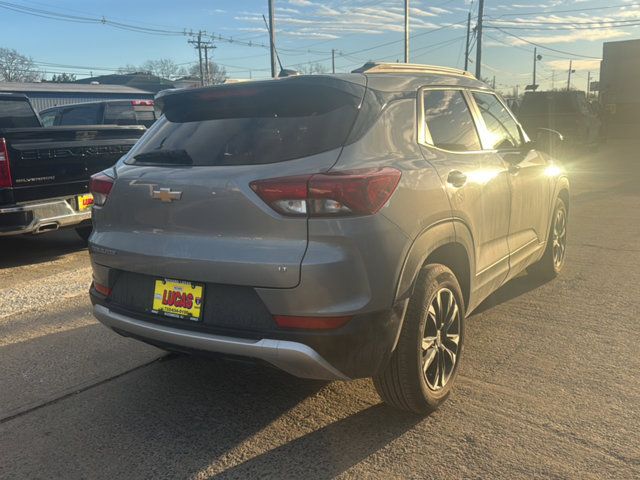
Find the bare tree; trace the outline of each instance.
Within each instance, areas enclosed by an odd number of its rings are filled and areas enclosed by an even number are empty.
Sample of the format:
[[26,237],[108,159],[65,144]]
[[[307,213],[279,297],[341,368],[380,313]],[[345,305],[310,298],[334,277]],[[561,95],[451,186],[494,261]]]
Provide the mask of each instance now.
[[70,83],[76,81],[76,75],[74,74],[69,74],[65,72],[62,73],[57,75],[55,73],[52,77],[51,82],[58,83]]
[[19,53],[14,49],[0,48],[0,80],[7,82],[31,82],[41,80],[43,76],[31,58]]
[[308,75],[315,74],[322,74],[327,73],[328,69],[322,64],[315,62],[317,63],[311,63],[302,67],[301,72]]
[[[214,62],[210,61],[209,64],[209,81],[204,83],[217,84],[224,83],[224,81],[228,79],[228,76],[225,68],[218,65]],[[189,69],[189,75],[196,77],[200,77],[200,71],[199,64],[193,64]],[[206,65],[204,65],[203,69],[206,77]]]
[[128,64],[126,65],[118,68],[117,73],[118,74],[131,74],[136,73],[141,71],[141,67],[136,66],[132,64]]
[[183,69],[171,59],[165,58],[164,59],[152,60],[148,60],[141,66],[142,70],[163,78],[170,79],[174,78],[180,75],[184,69]]

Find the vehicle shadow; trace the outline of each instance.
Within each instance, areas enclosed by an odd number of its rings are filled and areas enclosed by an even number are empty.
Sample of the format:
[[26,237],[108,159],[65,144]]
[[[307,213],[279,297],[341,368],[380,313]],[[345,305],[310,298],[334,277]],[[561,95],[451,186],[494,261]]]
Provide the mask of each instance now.
[[549,282],[533,275],[530,275],[525,272],[508,282],[493,293],[482,302],[473,312],[471,316],[478,315],[490,309],[536,289]]
[[3,253],[0,257],[0,269],[49,262],[65,255],[86,249],[86,244],[78,237],[73,229],[69,229],[37,235],[22,235],[16,236],[0,237],[0,249]]
[[[170,355],[160,360],[90,388],[57,402],[0,424],[0,449],[8,463],[8,476],[29,478],[147,478],[267,477],[284,478],[308,476],[326,478],[335,476],[383,448],[424,419],[395,411],[380,404],[371,406],[375,398],[368,382],[344,383],[303,380],[263,365]],[[81,334],[74,331],[66,334],[72,337]]]
[[299,478],[308,477],[316,479],[329,479],[337,476],[381,449],[425,419],[407,413],[398,411],[379,403],[344,419],[337,421],[244,462],[209,478]]

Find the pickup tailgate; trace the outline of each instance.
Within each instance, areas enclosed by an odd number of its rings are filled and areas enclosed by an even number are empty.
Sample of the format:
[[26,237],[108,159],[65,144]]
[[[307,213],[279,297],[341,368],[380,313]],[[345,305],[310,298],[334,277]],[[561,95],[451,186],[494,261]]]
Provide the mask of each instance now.
[[13,187],[13,202],[21,202],[66,196],[87,192],[89,176],[111,166],[133,146],[146,129],[141,126],[89,126],[79,127],[22,128],[0,130],[0,136],[6,139]]

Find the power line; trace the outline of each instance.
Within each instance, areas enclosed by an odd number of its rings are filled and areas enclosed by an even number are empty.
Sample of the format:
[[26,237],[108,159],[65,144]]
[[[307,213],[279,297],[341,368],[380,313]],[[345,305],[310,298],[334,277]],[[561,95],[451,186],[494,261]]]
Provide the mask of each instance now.
[[564,51],[557,49],[552,48],[535,42],[530,41],[519,36],[509,32],[499,27],[492,27],[498,30],[505,34],[515,38],[521,41],[535,46],[541,48],[555,52],[575,57],[585,58],[590,59],[600,60],[600,57],[596,57],[578,54],[571,52]]
[[[0,7],[15,12],[47,19],[75,23],[103,25],[118,29],[137,33],[160,36],[194,36],[193,29],[173,30],[140,26],[130,23],[118,22],[111,20],[104,16],[99,18],[86,16],[72,15],[20,5],[8,2],[0,2]],[[267,44],[243,40],[236,39],[218,34],[202,32],[202,37],[213,41],[217,41],[249,47],[269,48]],[[328,51],[318,51],[280,48],[281,51],[301,52],[308,53],[328,54]]]
[[619,8],[626,7],[626,8],[640,6],[640,3],[622,3],[624,4],[611,5],[607,6],[584,8],[577,9],[559,10],[552,10],[531,12],[527,12],[509,13],[502,14],[496,17],[489,17],[492,18],[496,18],[497,19],[509,16],[526,16],[546,14],[571,13],[590,11]]

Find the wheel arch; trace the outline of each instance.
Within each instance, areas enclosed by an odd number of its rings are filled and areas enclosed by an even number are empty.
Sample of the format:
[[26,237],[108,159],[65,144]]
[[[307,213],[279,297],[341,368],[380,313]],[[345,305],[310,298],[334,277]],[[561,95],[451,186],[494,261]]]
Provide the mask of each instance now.
[[472,288],[472,272],[474,272],[473,245],[470,232],[463,223],[460,228],[457,221],[453,219],[435,224],[425,229],[416,239],[411,246],[405,260],[401,273],[396,293],[396,301],[408,299],[412,295],[416,280],[421,269],[426,265],[432,263],[438,263],[446,266],[451,269],[459,282],[463,293],[465,306],[468,306]]

